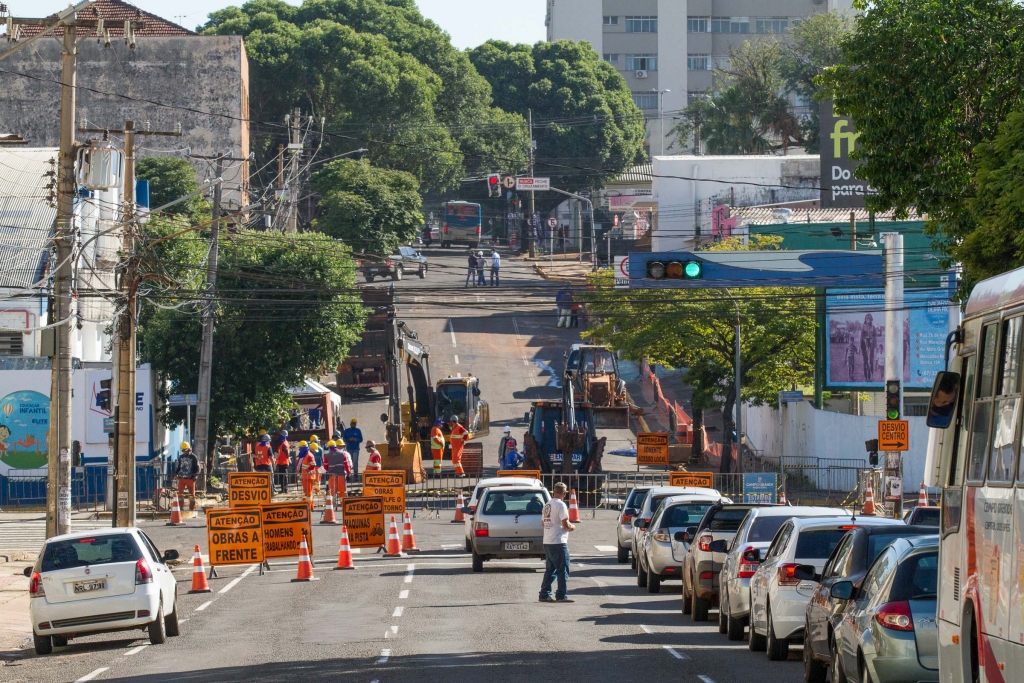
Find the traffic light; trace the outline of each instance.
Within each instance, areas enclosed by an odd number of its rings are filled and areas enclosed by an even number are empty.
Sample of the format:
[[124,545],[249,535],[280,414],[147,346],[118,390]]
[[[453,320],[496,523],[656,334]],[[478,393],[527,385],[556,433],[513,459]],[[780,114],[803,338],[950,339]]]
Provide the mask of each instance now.
[[488,197],[501,197],[501,174],[493,173],[488,175],[487,177]]
[[109,411],[111,404],[111,379],[105,379],[100,381],[100,391],[97,392],[96,399],[96,406],[103,410]]
[[896,380],[890,380],[886,382],[885,392],[886,390],[886,418],[889,420],[896,420],[900,419],[900,381]]
[[648,278],[656,280],[674,279],[690,280],[701,279],[703,275],[703,263],[694,259],[686,261],[672,261],[668,262],[652,261],[647,263],[647,272]]
[[878,439],[865,440],[865,448],[869,455],[869,462],[871,466],[877,466],[879,462],[878,451]]

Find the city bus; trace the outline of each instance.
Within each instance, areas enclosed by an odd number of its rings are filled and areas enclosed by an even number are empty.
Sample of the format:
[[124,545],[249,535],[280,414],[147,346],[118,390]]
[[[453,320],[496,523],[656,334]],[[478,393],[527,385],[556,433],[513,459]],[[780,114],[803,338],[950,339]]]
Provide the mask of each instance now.
[[441,247],[448,247],[454,244],[465,244],[473,248],[480,246],[482,223],[482,212],[480,204],[461,201],[451,201],[444,204],[444,217],[440,236]]
[[930,483],[942,487],[937,615],[939,679],[944,683],[1007,683],[1024,679],[1024,458],[1020,458],[1022,401],[1022,335],[1024,331],[1024,267],[978,283],[969,297],[961,326],[947,338],[947,370],[937,374],[928,408],[927,423],[933,429],[926,469]]

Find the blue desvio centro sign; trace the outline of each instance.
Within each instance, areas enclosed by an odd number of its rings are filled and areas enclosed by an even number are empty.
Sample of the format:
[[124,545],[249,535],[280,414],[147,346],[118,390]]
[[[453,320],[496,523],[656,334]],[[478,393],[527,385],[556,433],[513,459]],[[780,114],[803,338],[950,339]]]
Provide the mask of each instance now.
[[755,504],[772,504],[776,503],[776,487],[777,475],[774,473],[744,473],[743,488],[743,502]]
[[[629,288],[710,288],[733,287],[857,287],[883,286],[883,256],[881,250],[856,251],[834,250],[787,251],[787,250],[768,251],[631,252],[628,258]],[[700,263],[700,277],[675,277],[651,278],[648,265],[654,262],[664,264],[667,271],[685,273],[687,264]],[[666,268],[673,263],[681,264],[682,268]]]

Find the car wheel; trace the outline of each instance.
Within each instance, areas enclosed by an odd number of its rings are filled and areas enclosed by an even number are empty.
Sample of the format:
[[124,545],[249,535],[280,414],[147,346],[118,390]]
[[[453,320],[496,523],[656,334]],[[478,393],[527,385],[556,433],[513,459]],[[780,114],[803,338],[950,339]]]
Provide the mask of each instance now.
[[848,683],[841,661],[838,644],[833,636],[831,651],[831,679],[832,683]]
[[472,545],[470,540],[466,538],[465,545],[465,549],[467,553],[471,553],[472,551]]
[[866,663],[862,663],[862,670],[861,683],[873,683],[873,681],[867,667]]
[[718,621],[718,632],[721,634],[727,634],[727,621],[725,615],[725,613],[720,603]]
[[726,618],[727,626],[726,631],[727,639],[731,641],[742,641],[744,636],[745,626],[744,621],[740,618],[728,614]]
[[682,614],[687,615],[691,613],[692,607],[692,597],[686,590],[684,585],[681,592],[682,594],[682,603],[681,608]]
[[154,645],[162,644],[166,642],[166,633],[165,622],[162,602],[159,607],[155,620],[149,624],[148,631],[150,643]]
[[636,560],[637,572],[637,585],[640,587],[645,587],[647,584],[647,572],[643,568],[642,562],[638,559]]
[[629,560],[629,552],[628,548],[624,548],[618,545],[617,550],[617,562],[620,564],[627,563]]
[[826,683],[827,666],[823,663],[814,658],[810,638],[810,630],[809,625],[805,624],[803,651],[803,655],[804,679],[805,683]]
[[659,575],[652,571],[648,571],[647,574],[647,583],[646,581],[647,592],[653,594],[660,593],[661,579]]
[[53,645],[59,647],[64,647],[68,645],[68,638],[65,636],[59,635],[51,636]]
[[173,611],[165,617],[165,627],[166,635],[170,637],[175,637],[179,636],[180,632],[177,612],[176,609],[176,595],[173,607]]
[[40,636],[33,633],[34,648],[37,655],[47,655],[52,653],[53,642],[51,636]]
[[403,277],[403,269],[401,266],[397,266],[391,278],[395,281],[401,281]]
[[783,661],[788,658],[789,650],[789,643],[788,639],[781,639],[776,636],[770,604],[767,610],[767,620],[766,653],[769,660],[774,661]]
[[472,571],[475,573],[479,573],[483,571],[483,557],[473,551],[472,554]]
[[425,277],[427,267],[428,266],[424,265],[419,268],[418,275],[421,279]]
[[692,606],[691,619],[696,622],[703,622],[708,620],[708,615],[710,607],[710,600],[694,596],[693,599]]
[[632,553],[630,562],[631,568],[632,570],[636,571],[638,568],[638,561],[635,553]]
[[[749,629],[748,650],[756,652],[765,651],[767,645],[765,636],[757,633],[756,632],[753,620],[751,616],[749,624]],[[750,604],[751,615],[753,614],[754,606],[752,602]]]

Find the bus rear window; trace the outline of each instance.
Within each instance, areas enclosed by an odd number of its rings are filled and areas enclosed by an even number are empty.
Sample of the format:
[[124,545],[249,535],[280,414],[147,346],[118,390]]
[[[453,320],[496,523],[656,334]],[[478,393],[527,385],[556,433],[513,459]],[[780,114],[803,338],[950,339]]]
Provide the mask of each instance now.
[[471,205],[449,204],[447,207],[447,212],[449,215],[461,217],[475,217],[479,215],[480,211],[480,207],[476,205]]

